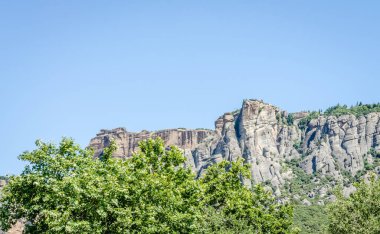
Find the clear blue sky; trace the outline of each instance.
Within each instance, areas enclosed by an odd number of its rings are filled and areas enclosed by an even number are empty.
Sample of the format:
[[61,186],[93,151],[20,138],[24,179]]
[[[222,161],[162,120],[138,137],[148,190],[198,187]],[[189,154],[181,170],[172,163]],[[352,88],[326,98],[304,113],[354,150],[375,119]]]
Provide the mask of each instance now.
[[1,145],[0,174],[19,173],[24,165],[16,159],[22,151],[34,149],[34,140],[39,139],[57,142],[64,136],[71,136],[84,147],[100,128],[126,127],[129,131],[152,130],[181,127],[194,128],[200,127],[213,128],[214,120],[223,113],[240,107],[242,100],[246,98],[258,98],[290,111],[310,109],[323,109],[337,103],[354,104],[358,101],[369,103],[380,102],[380,1],[350,1],[346,0],[304,1],[220,1],[152,1],[137,0],[133,1],[50,1],[0,1],[0,107]]

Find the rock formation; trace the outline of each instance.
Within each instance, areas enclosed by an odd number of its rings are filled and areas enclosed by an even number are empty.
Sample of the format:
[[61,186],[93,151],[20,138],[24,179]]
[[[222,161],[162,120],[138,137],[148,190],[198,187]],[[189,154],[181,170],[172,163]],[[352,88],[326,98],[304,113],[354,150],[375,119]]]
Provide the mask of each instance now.
[[322,116],[317,119],[311,120],[305,133],[302,147],[304,151],[309,151],[302,165],[306,172],[311,173],[319,171],[324,174],[330,174],[335,177],[343,170],[348,172],[352,175],[356,175],[358,171],[363,170],[365,165],[366,160],[373,160],[371,155],[367,154],[371,149],[380,150],[380,113],[369,113],[368,115],[356,117],[353,115],[346,115],[338,117],[332,116]]
[[6,180],[0,179],[0,189],[2,189],[7,183],[7,181]]
[[184,150],[184,154],[187,155],[189,165],[195,165],[191,157],[191,152],[206,138],[214,133],[214,131],[205,129],[189,130],[183,128],[162,130],[161,131],[151,132],[145,130],[139,133],[127,132],[125,128],[118,128],[111,130],[102,130],[91,141],[89,146],[95,150],[95,157],[99,157],[102,153],[104,148],[110,144],[111,139],[115,140],[117,147],[114,157],[123,158],[129,158],[138,148],[138,142],[145,139],[161,137],[167,146],[174,145]]
[[118,128],[111,130],[102,130],[96,137],[91,140],[90,145],[96,151],[95,156],[99,156],[112,138],[117,142],[118,150],[114,153],[115,157],[127,158],[131,156],[133,152],[137,150],[139,141],[149,138],[161,137],[167,145],[175,145],[183,149],[189,165],[199,177],[210,164],[223,160],[235,160],[242,156],[250,166],[253,181],[257,183],[262,182],[272,188],[276,195],[281,195],[281,191],[297,177],[288,162],[296,162],[297,167],[302,169],[304,174],[313,177],[314,191],[305,191],[305,197],[312,192],[316,192],[322,197],[326,196],[327,190],[339,183],[349,185],[352,178],[369,168],[380,171],[380,167],[374,164],[375,157],[370,152],[380,152],[380,112],[375,112],[360,116],[351,115],[331,116],[322,115],[305,122],[310,112],[302,112],[289,114],[272,105],[256,100],[244,100],[241,110],[226,113],[215,121],[215,130],[203,130],[172,129],[153,132],[143,131],[139,133],[128,132],[123,128]]

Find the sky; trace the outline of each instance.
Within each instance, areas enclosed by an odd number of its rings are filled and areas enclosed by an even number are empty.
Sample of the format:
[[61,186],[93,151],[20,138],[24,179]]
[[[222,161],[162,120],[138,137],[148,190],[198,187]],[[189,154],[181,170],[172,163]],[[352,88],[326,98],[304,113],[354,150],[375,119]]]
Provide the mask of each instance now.
[[290,112],[323,109],[336,104],[374,103],[380,101],[380,1],[321,0],[317,1],[290,0],[266,1],[243,0],[225,1],[200,0],[184,1],[155,0],[117,1],[76,0],[54,1],[6,1],[0,1],[0,125],[2,132],[0,136],[0,175],[21,173],[25,163],[16,159],[22,152],[35,149],[34,141],[38,139],[58,143],[64,136],[73,138],[84,148],[100,129],[124,127],[129,131],[152,130],[181,127],[192,128],[213,128],[216,118],[226,112],[240,108],[243,99],[254,98],[261,99]]

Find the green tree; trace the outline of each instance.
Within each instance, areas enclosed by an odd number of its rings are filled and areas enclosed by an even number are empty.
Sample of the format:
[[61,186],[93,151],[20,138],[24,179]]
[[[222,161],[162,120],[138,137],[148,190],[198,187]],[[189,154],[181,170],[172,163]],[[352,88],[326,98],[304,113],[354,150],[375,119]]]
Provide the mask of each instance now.
[[30,163],[20,176],[15,176],[11,178],[9,185],[5,187],[2,193],[0,214],[1,226],[5,231],[20,218],[28,219],[27,232],[34,233],[55,233],[59,232],[72,233],[113,233],[138,232],[148,233],[181,232],[186,233],[196,230],[196,220],[200,217],[197,208],[200,194],[198,185],[190,171],[182,166],[185,159],[178,149],[174,147],[166,151],[161,140],[149,140],[140,143],[140,152],[136,154],[129,160],[120,160],[110,157],[114,149],[114,145],[107,149],[99,160],[94,160],[90,150],[83,150],[70,139],[64,139],[58,147],[52,144],[37,142],[38,149],[22,154],[20,158]]
[[25,152],[19,157],[29,163],[20,176],[12,176],[8,185],[4,187],[0,201],[0,222],[2,230],[6,230],[19,219],[27,220],[26,233],[195,233],[224,232],[239,233],[252,230],[257,233],[285,233],[289,232],[292,219],[290,206],[276,204],[271,195],[258,186],[251,190],[244,186],[241,182],[244,177],[249,175],[247,168],[240,161],[232,163],[224,162],[211,166],[201,180],[196,180],[194,174],[185,165],[186,159],[177,147],[165,148],[161,139],[142,141],[139,145],[140,150],[129,159],[122,160],[111,157],[116,145],[111,144],[98,159],[93,159],[93,152],[88,149],[82,149],[70,139],[63,139],[58,146],[37,141],[37,149],[31,152]]
[[357,234],[361,233],[370,234],[380,233],[380,181],[373,178],[367,183],[361,181],[360,183],[356,183],[357,191],[351,194],[349,198],[344,198],[340,193],[337,201],[331,204],[328,209],[330,221],[329,230],[332,233],[350,233]]
[[325,206],[317,205],[308,206],[302,205],[295,205],[294,208],[294,225],[295,225],[301,229],[299,233],[306,234],[311,233],[315,234],[322,233],[327,233],[328,217],[327,212]]
[[251,190],[241,182],[250,177],[248,165],[244,165],[242,159],[235,162],[231,162],[223,161],[208,168],[207,172],[201,180],[204,190],[203,202],[203,207],[211,207],[209,219],[205,218],[209,224],[209,232],[219,232],[244,233],[242,232],[253,233],[291,233],[291,229],[293,213],[291,206],[278,204],[270,193],[265,191],[261,185],[255,185]]

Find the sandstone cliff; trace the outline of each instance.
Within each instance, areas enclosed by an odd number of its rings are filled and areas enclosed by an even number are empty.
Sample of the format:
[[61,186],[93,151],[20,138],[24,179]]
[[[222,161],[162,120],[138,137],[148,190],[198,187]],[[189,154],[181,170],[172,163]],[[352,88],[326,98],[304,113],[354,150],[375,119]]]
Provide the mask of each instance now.
[[[111,138],[117,142],[118,149],[113,156],[118,157],[130,157],[137,148],[138,141],[152,137],[161,137],[167,145],[175,145],[183,149],[189,165],[199,177],[210,164],[223,160],[235,160],[240,157],[244,158],[246,163],[250,164],[252,177],[255,183],[262,182],[272,189],[279,196],[290,193],[298,199],[330,198],[329,191],[340,183],[348,191],[352,190],[351,184],[356,176],[363,176],[370,170],[380,172],[379,162],[377,153],[380,149],[380,113],[376,112],[358,116],[351,114],[339,116],[332,116],[320,115],[314,118],[308,119],[310,113],[302,112],[289,114],[272,105],[256,100],[244,100],[241,110],[226,113],[215,121],[215,130],[197,130],[173,129],[154,132],[143,131],[139,133],[131,133],[122,128],[110,130],[103,130],[90,142],[90,146],[96,150],[96,157],[101,154],[103,148],[109,144]],[[324,201],[319,200],[318,204]]]

